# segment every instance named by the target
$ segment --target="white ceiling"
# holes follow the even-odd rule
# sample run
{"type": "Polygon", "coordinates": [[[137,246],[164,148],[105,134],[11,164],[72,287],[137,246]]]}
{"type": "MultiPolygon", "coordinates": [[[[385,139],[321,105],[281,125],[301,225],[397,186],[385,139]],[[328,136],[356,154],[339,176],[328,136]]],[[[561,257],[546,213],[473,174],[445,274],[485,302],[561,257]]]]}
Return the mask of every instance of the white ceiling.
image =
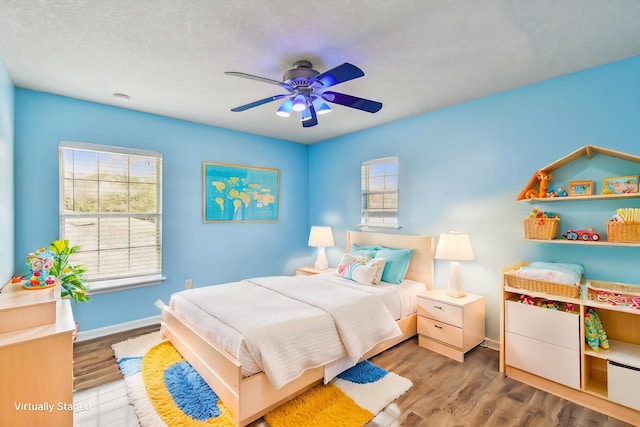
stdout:
{"type": "Polygon", "coordinates": [[[327,0],[314,2],[293,0],[0,0],[0,53],[16,86],[303,143],[312,143],[573,72],[640,54],[640,0],[327,0]],[[331,88],[337,91],[382,102],[384,106],[376,115],[333,104],[333,113],[319,117],[319,126],[303,129],[296,117],[282,118],[274,114],[279,105],[278,101],[235,114],[231,108],[283,92],[276,85],[224,75],[224,71],[238,71],[278,80],[299,59],[309,59],[320,73],[348,61],[361,68],[366,76],[331,88]],[[116,91],[130,95],[129,102],[113,98],[116,91]]]}

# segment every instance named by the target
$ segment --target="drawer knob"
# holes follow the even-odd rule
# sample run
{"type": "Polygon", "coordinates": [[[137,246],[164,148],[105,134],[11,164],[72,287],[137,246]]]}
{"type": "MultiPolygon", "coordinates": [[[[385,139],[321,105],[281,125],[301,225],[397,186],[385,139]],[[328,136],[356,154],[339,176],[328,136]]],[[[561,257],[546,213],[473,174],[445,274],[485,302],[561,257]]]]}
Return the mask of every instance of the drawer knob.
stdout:
{"type": "Polygon", "coordinates": [[[442,310],[444,308],[441,306],[434,306],[435,310],[436,309],[442,310]]]}
{"type": "Polygon", "coordinates": [[[435,328],[442,329],[442,327],[436,324],[434,324],[435,328]]]}

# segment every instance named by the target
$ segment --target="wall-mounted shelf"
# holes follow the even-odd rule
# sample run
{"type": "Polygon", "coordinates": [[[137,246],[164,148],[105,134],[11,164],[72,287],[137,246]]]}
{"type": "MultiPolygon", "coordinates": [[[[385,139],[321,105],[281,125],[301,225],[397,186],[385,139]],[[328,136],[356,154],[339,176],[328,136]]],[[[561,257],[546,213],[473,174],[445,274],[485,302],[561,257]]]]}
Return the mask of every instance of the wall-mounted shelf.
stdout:
{"type": "Polygon", "coordinates": [[[541,203],[569,201],[575,201],[579,200],[584,201],[603,200],[622,199],[636,198],[640,198],[640,193],[628,193],[624,194],[614,194],[596,195],[574,196],[559,197],[541,198],[522,199],[521,201],[526,201],[530,203],[541,203]]]}
{"type": "MultiPolygon", "coordinates": [[[[591,145],[587,145],[540,169],[539,170],[549,173],[554,171],[578,159],[585,157],[591,159],[598,154],[622,160],[640,164],[640,156],[630,154],[591,145]]],[[[631,194],[622,194],[583,196],[573,196],[557,198],[541,198],[527,199],[526,196],[527,191],[534,188],[539,184],[537,180],[537,175],[535,173],[517,197],[517,201],[526,200],[538,202],[555,201],[561,201],[565,199],[574,200],[578,198],[588,200],[588,199],[630,197],[639,197],[639,193],[631,194]]]]}
{"type": "Polygon", "coordinates": [[[557,239],[550,240],[534,239],[525,239],[523,240],[539,243],[559,244],[574,245],[602,246],[613,246],[636,247],[640,247],[640,242],[636,243],[616,242],[609,242],[604,240],[594,241],[573,240],[557,239]]]}

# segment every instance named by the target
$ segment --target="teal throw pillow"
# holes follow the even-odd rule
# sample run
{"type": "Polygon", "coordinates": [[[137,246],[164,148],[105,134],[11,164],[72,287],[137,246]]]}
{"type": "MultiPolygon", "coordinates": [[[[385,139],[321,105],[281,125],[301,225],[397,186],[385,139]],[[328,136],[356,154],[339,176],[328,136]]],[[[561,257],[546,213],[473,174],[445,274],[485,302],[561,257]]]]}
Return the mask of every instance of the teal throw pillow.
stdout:
{"type": "Polygon", "coordinates": [[[403,281],[408,269],[409,262],[414,251],[410,249],[399,249],[382,247],[377,251],[376,256],[378,258],[385,258],[386,260],[385,267],[382,276],[382,281],[394,284],[398,284],[403,281]]]}

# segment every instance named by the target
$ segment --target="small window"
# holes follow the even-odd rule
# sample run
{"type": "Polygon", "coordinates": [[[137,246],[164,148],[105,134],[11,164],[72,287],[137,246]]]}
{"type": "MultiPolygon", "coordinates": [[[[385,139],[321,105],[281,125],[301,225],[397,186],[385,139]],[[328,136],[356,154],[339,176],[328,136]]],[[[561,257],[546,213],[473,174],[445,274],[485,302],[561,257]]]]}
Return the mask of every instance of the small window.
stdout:
{"type": "Polygon", "coordinates": [[[389,157],[363,162],[361,168],[361,222],[360,227],[399,228],[398,223],[398,157],[389,157]]]}
{"type": "Polygon", "coordinates": [[[158,283],[162,280],[162,231],[161,176],[162,156],[154,152],[74,142],[61,142],[59,148],[60,176],[60,237],[81,248],[72,258],[72,263],[83,264],[87,267],[86,277],[93,293],[158,283]]]}

